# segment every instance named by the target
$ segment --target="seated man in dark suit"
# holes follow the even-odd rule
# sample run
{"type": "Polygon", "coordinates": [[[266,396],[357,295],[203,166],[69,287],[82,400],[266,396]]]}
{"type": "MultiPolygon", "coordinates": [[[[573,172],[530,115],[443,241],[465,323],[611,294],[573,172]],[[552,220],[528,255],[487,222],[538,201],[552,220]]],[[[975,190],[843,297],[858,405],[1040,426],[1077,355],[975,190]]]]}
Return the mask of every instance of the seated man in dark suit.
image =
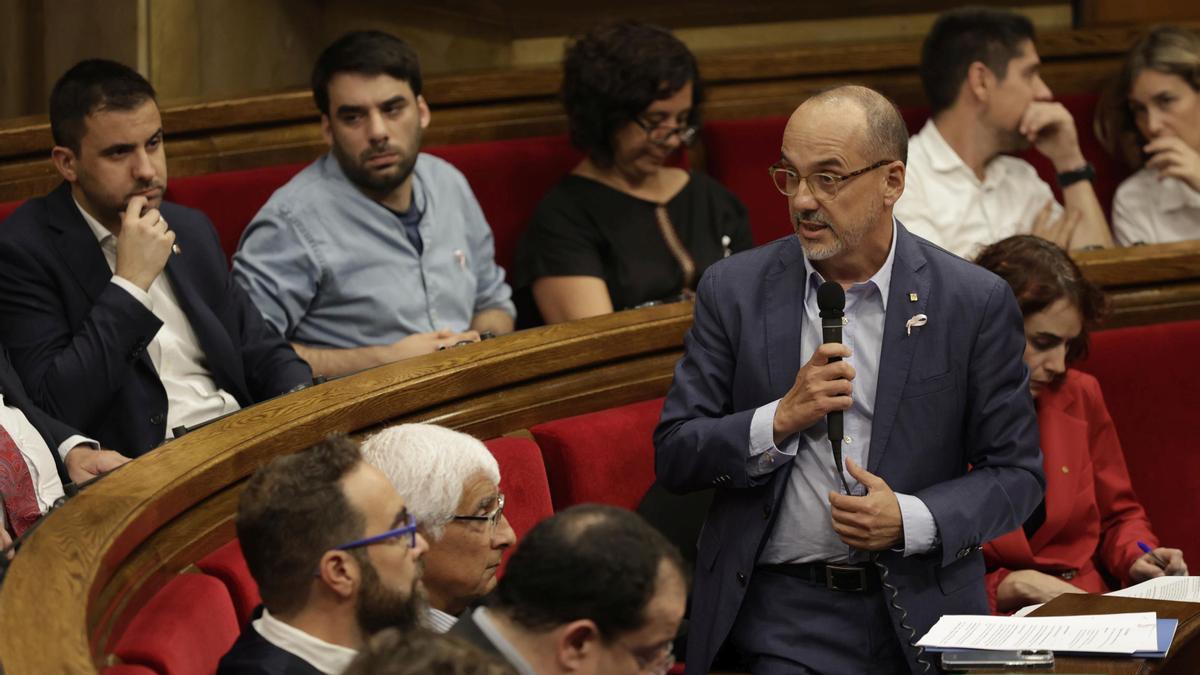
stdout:
{"type": "Polygon", "coordinates": [[[522,675],[553,675],[565,673],[637,674],[647,672],[665,673],[673,664],[672,645],[684,613],[687,585],[679,552],[660,533],[631,511],[609,506],[592,504],[571,507],[539,523],[522,539],[486,607],[478,608],[458,621],[448,632],[505,659],[522,675]]]}
{"type": "Polygon", "coordinates": [[[363,460],[358,444],[344,437],[333,437],[306,450],[274,460],[255,472],[240,497],[236,528],[248,567],[259,587],[263,605],[218,667],[218,675],[324,674],[335,675],[345,670],[369,635],[389,627],[414,628],[424,601],[420,582],[426,543],[401,497],[384,474],[363,460]]]}
{"type": "Polygon", "coordinates": [[[64,494],[64,483],[85,481],[125,463],[128,459],[113,451],[99,449],[99,445],[46,414],[30,401],[4,350],[0,347],[0,549],[8,548],[14,536],[19,536],[64,494]]]}
{"type": "Polygon", "coordinates": [[[52,415],[96,438],[102,444],[138,456],[154,448],[181,426],[191,426],[310,383],[312,371],[265,322],[240,287],[232,280],[214,228],[202,213],[163,201],[167,172],[161,119],[152,86],[133,70],[111,61],[93,60],[77,63],[55,85],[50,100],[54,166],[66,180],[49,195],[26,202],[0,228],[0,335],[33,400],[52,415]]]}

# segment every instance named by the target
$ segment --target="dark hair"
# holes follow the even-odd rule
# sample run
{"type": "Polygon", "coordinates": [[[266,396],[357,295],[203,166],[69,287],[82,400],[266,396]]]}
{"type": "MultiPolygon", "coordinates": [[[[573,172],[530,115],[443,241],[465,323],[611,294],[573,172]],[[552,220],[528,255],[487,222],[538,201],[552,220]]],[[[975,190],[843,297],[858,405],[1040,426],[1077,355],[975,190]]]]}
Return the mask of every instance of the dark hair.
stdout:
{"type": "Polygon", "coordinates": [[[612,139],[616,131],[640,114],[655,101],[670,97],[690,82],[693,86],[692,105],[687,124],[699,124],[699,103],[702,97],[697,64],[689,49],[665,28],[635,21],[622,21],[602,25],[573,40],[565,50],[563,65],[562,100],[567,115],[571,142],[600,166],[610,166],[613,159],[612,139]]]}
{"type": "Polygon", "coordinates": [[[1156,26],[1132,48],[1117,79],[1103,92],[1097,110],[1096,128],[1099,140],[1111,154],[1133,168],[1140,168],[1146,160],[1142,147],[1149,141],[1138,130],[1129,102],[1129,94],[1136,79],[1145,70],[1178,76],[1194,90],[1200,91],[1200,35],[1182,26],[1156,26]]]}
{"type": "Polygon", "coordinates": [[[386,628],[370,638],[347,669],[344,675],[515,675],[515,671],[506,663],[451,635],[440,635],[418,627],[405,631],[395,628],[386,628]]]}
{"type": "Polygon", "coordinates": [[[512,556],[489,604],[519,625],[531,630],[546,630],[578,619],[591,619],[606,640],[641,627],[645,622],[645,608],[654,596],[661,562],[665,559],[683,578],[684,570],[680,552],[656,530],[632,511],[604,505],[588,504],[568,508],[539,523],[523,538],[512,556]]]}
{"type": "Polygon", "coordinates": [[[957,99],[970,65],[980,61],[1000,79],[1005,79],[1009,61],[1019,55],[1022,43],[1035,40],[1034,26],[1028,18],[1007,10],[979,7],[965,7],[943,13],[937,19],[923,43],[920,68],[920,77],[933,115],[951,107],[957,99]]]}
{"type": "Polygon", "coordinates": [[[128,111],[140,107],[146,100],[155,100],[156,92],[147,80],[134,70],[120,63],[103,59],[90,59],[79,62],[60,77],[52,89],[49,102],[49,113],[52,136],[56,145],[66,147],[77,153],[86,130],[85,117],[100,110],[128,111]]]}
{"type": "Polygon", "coordinates": [[[1028,317],[1041,311],[1062,298],[1067,298],[1081,313],[1083,320],[1082,333],[1068,345],[1066,361],[1070,363],[1085,357],[1087,353],[1089,332],[1099,324],[1107,313],[1107,298],[1100,289],[1084,277],[1080,269],[1065,251],[1052,242],[1033,235],[1015,235],[987,246],[976,258],[976,263],[1001,277],[1012,288],[1023,316],[1028,317]]]}
{"type": "Polygon", "coordinates": [[[363,461],[359,445],[344,436],[335,435],[305,450],[273,460],[254,473],[240,497],[236,527],[244,556],[264,603],[272,613],[287,614],[304,607],[319,559],[327,550],[361,537],[365,527],[365,518],[346,498],[340,481],[363,461]]]}
{"type": "Polygon", "coordinates": [[[328,86],[333,77],[340,73],[354,73],[372,76],[385,74],[409,84],[415,97],[421,95],[422,83],[419,60],[415,51],[402,39],[380,31],[354,31],[343,35],[323,50],[315,63],[311,80],[314,101],[322,114],[329,115],[329,97],[328,86]]]}

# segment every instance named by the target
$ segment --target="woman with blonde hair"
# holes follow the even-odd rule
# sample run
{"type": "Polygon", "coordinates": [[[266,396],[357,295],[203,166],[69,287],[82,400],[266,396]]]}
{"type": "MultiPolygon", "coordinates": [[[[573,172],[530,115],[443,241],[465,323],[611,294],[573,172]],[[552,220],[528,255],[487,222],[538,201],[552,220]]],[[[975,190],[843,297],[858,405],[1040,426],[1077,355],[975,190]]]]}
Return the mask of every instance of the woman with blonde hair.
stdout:
{"type": "Polygon", "coordinates": [[[1200,35],[1183,27],[1163,26],[1151,30],[1130,52],[1120,78],[1101,119],[1101,136],[1113,152],[1138,169],[1116,191],[1113,208],[1114,237],[1120,245],[1148,244],[1200,239],[1200,35]]]}

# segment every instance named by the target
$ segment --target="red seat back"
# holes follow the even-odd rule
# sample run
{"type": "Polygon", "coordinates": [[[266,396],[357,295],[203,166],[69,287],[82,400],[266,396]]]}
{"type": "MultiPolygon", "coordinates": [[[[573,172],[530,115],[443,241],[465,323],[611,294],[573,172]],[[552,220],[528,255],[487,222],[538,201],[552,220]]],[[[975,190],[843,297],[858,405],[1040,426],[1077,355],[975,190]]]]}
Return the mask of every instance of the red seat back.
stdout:
{"type": "Polygon", "coordinates": [[[222,172],[178,178],[169,182],[166,199],[204,212],[212,221],[219,235],[222,247],[230,260],[236,250],[241,234],[254,216],[276,190],[307,165],[302,163],[266,167],[246,170],[222,172]]]}
{"type": "Polygon", "coordinates": [[[2,222],[18,208],[25,200],[21,200],[17,201],[0,203],[0,222],[2,222]]]}
{"type": "Polygon", "coordinates": [[[664,400],[660,398],[536,425],[531,430],[543,452],[554,506],[557,511],[578,503],[598,502],[635,509],[655,479],[652,435],[661,413],[664,400]]]}
{"type": "Polygon", "coordinates": [[[179,575],[171,580],[140,609],[117,642],[112,652],[125,663],[145,666],[159,672],[174,675],[212,675],[220,659],[234,643],[239,633],[238,619],[226,587],[217,579],[206,574],[190,573],[179,575]]]}
{"type": "MultiPolygon", "coordinates": [[[[506,498],[505,513],[518,541],[538,522],[554,514],[545,467],[540,449],[532,439],[517,437],[499,437],[484,442],[498,462],[501,475],[500,487],[506,498]]],[[[501,574],[506,563],[514,548],[510,547],[505,553],[501,574]]]]}
{"type": "Polygon", "coordinates": [[[251,575],[243,556],[239,541],[234,539],[196,562],[197,568],[221,581],[227,588],[233,602],[240,626],[244,626],[251,616],[252,612],[261,602],[257,584],[251,575]]]}
{"type": "Polygon", "coordinates": [[[1200,510],[1200,492],[1196,488],[1200,470],[1200,439],[1195,432],[1196,406],[1195,379],[1200,370],[1200,320],[1101,331],[1092,335],[1090,356],[1079,368],[1096,376],[1102,387],[1106,403],[1119,435],[1135,492],[1148,513],[1153,529],[1164,545],[1183,549],[1187,561],[1200,561],[1200,542],[1192,519],[1200,510]]]}

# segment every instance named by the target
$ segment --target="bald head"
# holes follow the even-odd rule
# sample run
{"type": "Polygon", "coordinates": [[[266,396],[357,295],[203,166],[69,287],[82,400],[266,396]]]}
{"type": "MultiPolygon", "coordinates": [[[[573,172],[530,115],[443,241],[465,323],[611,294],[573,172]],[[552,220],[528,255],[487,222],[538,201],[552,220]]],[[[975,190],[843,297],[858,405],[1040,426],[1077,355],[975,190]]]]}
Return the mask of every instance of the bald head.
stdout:
{"type": "Polygon", "coordinates": [[[858,138],[863,157],[871,161],[886,159],[907,162],[908,134],[903,119],[895,105],[883,95],[869,88],[857,85],[844,85],[820,92],[806,100],[793,115],[793,120],[802,113],[814,114],[828,120],[838,120],[843,125],[852,125],[856,128],[851,136],[858,138]]]}

